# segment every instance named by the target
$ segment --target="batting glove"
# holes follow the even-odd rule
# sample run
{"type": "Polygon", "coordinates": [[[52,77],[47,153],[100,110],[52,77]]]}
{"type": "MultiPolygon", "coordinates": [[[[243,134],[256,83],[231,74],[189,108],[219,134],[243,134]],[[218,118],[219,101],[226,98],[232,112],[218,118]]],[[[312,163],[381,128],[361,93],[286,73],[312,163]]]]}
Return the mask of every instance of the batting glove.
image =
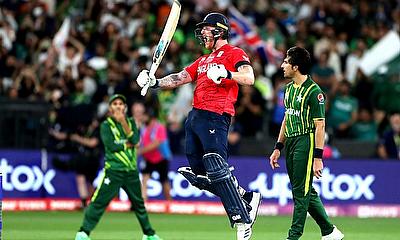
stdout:
{"type": "Polygon", "coordinates": [[[156,78],[149,76],[149,70],[142,70],[138,76],[136,80],[136,81],[141,88],[143,88],[148,82],[149,84],[149,86],[152,87],[156,84],[157,81],[156,78]]]}
{"type": "Polygon", "coordinates": [[[220,84],[223,78],[227,79],[231,79],[232,77],[232,73],[228,70],[226,69],[224,65],[220,64],[219,64],[208,69],[207,73],[207,77],[217,84],[220,84]]]}

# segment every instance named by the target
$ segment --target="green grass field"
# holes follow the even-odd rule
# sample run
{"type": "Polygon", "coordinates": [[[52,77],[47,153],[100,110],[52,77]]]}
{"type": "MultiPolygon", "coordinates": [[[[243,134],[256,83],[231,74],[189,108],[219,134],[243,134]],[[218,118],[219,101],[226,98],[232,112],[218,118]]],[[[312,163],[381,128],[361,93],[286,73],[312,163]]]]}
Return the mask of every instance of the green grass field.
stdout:
{"type": "MultiPolygon", "coordinates": [[[[69,240],[74,239],[74,236],[81,223],[83,214],[82,212],[3,212],[3,239],[8,240],[69,240]]],[[[223,216],[165,215],[163,214],[151,214],[150,216],[152,223],[158,234],[165,240],[231,240],[235,239],[235,229],[229,228],[227,218],[223,216]]],[[[385,219],[334,218],[333,221],[345,234],[345,239],[352,240],[394,240],[399,239],[400,228],[399,219],[385,219]]],[[[92,240],[141,240],[142,234],[136,219],[132,213],[123,212],[125,213],[107,212],[101,220],[98,226],[91,235],[92,240]]],[[[252,239],[257,240],[282,240],[286,238],[286,233],[290,223],[290,216],[271,217],[259,216],[254,227],[254,233],[252,239]]],[[[319,230],[314,221],[310,217],[307,221],[304,235],[302,240],[313,240],[320,239],[319,230]]]]}

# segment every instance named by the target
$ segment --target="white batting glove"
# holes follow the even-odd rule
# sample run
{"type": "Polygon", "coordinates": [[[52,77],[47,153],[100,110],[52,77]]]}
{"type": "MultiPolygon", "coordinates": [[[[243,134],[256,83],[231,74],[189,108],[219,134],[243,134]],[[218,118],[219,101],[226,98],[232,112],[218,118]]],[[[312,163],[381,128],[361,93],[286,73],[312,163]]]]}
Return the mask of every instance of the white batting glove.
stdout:
{"type": "Polygon", "coordinates": [[[220,84],[223,78],[230,79],[232,78],[232,75],[230,71],[226,69],[224,65],[220,64],[219,64],[208,69],[207,73],[207,77],[217,84],[220,84]]]}
{"type": "Polygon", "coordinates": [[[156,78],[152,77],[149,76],[149,70],[142,70],[138,76],[136,80],[136,81],[141,88],[143,88],[148,82],[149,84],[150,88],[151,87],[155,85],[157,81],[156,78]]]}

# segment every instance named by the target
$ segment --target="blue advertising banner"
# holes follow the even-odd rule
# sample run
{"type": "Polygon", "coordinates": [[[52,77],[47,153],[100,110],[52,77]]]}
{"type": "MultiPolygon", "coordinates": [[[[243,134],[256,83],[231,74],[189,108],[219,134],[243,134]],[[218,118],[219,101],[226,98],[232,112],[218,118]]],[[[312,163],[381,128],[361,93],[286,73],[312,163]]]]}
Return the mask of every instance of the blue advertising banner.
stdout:
{"type": "Polygon", "coordinates": [[[2,169],[3,177],[3,194],[4,198],[42,198],[46,197],[67,198],[76,198],[78,195],[75,184],[75,175],[70,172],[64,172],[55,170],[51,163],[51,157],[53,156],[39,150],[20,151],[10,150],[0,150],[0,168],[2,169]]]}
{"type": "MultiPolygon", "coordinates": [[[[320,180],[314,179],[314,186],[326,204],[400,204],[400,189],[397,174],[400,169],[400,161],[364,160],[341,160],[328,160],[324,161],[325,166],[323,176],[320,180]]],[[[3,198],[78,198],[75,182],[75,176],[73,172],[62,172],[54,169],[51,163],[52,156],[40,151],[22,151],[0,150],[0,166],[3,172],[3,198]]],[[[284,159],[280,160],[281,168],[274,171],[270,168],[267,158],[259,157],[232,157],[228,162],[235,168],[234,173],[244,188],[261,192],[264,198],[263,202],[277,204],[284,206],[292,201],[289,180],[286,173],[284,159]]],[[[209,193],[201,191],[189,184],[176,170],[182,166],[187,166],[187,160],[182,156],[175,156],[171,162],[169,176],[172,187],[171,194],[175,200],[219,201],[216,197],[209,193]]],[[[158,177],[154,172],[153,179],[148,182],[148,195],[150,199],[162,199],[162,191],[161,184],[157,181],[158,177]]],[[[126,196],[121,190],[120,199],[126,201],[126,196]]],[[[99,178],[95,179],[95,185],[99,178]]]]}

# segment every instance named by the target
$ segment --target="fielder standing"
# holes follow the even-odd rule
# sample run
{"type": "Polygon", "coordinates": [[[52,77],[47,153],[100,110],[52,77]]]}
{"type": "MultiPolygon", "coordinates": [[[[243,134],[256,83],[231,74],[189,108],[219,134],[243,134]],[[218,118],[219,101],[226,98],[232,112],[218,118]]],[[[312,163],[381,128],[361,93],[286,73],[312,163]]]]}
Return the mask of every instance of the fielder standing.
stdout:
{"type": "Polygon", "coordinates": [[[280,153],[286,143],[286,166],[292,189],[294,208],[292,223],[287,239],[292,240],[296,240],[300,238],[304,228],[307,212],[311,215],[320,227],[322,236],[322,240],[340,240],[345,236],[330,222],[320,198],[312,185],[313,174],[318,178],[322,177],[323,164],[322,159],[325,130],[325,98],[323,93],[319,86],[314,82],[308,74],[311,64],[311,60],[309,52],[305,49],[298,47],[292,47],[287,52],[287,54],[281,66],[284,72],[284,77],[293,79],[290,83],[286,85],[284,96],[284,105],[286,110],[279,134],[278,140],[270,157],[270,164],[273,169],[279,167],[278,160],[280,153]]]}
{"type": "Polygon", "coordinates": [[[254,85],[254,75],[249,58],[243,50],[228,44],[228,39],[230,31],[230,26],[226,17],[219,13],[209,13],[203,21],[197,24],[195,32],[196,38],[212,53],[202,56],[178,73],[168,75],[160,79],[155,79],[150,77],[147,70],[143,70],[139,75],[137,81],[138,85],[142,87],[149,83],[152,88],[174,88],[187,83],[194,82],[195,86],[193,104],[193,108],[189,114],[185,124],[186,144],[186,153],[190,166],[181,168],[177,170],[186,177],[192,185],[209,191],[220,197],[232,226],[237,226],[237,239],[250,239],[252,226],[255,220],[262,194],[244,191],[237,183],[229,168],[227,161],[228,156],[227,149],[227,136],[231,118],[235,113],[234,104],[237,100],[239,84],[244,85],[254,85]]]}
{"type": "Polygon", "coordinates": [[[127,118],[125,113],[127,108],[126,103],[126,99],[123,95],[115,94],[109,99],[109,110],[110,116],[101,124],[100,129],[101,138],[105,148],[105,164],[103,177],[93,196],[89,205],[86,209],[82,225],[76,235],[75,240],[90,240],[89,236],[90,232],[94,229],[111,200],[116,197],[121,187],[126,192],[132,204],[132,208],[134,211],[144,234],[141,240],[161,240],[156,234],[149,221],[148,215],[143,201],[139,176],[137,167],[135,145],[138,144],[140,136],[135,123],[132,118],[127,118]]]}

